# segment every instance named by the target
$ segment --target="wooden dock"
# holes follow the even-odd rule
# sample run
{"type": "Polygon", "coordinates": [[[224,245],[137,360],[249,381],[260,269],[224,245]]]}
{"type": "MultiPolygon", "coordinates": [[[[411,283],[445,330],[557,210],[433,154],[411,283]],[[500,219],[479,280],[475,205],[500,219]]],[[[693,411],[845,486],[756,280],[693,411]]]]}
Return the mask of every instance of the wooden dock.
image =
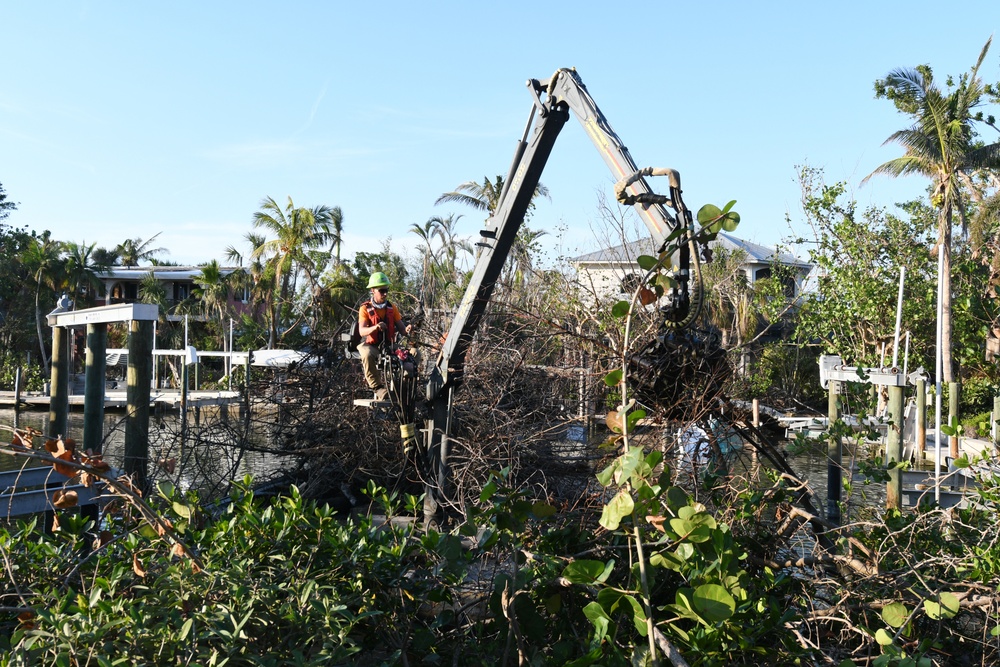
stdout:
{"type": "MultiPolygon", "coordinates": [[[[241,393],[234,391],[211,391],[200,390],[187,392],[187,408],[197,408],[238,404],[242,401],[241,393]]],[[[180,409],[182,398],[180,390],[150,390],[150,407],[155,408],[174,410],[180,409]]],[[[50,397],[39,392],[25,392],[20,395],[20,407],[30,409],[49,409],[50,397]]],[[[104,397],[104,409],[109,410],[124,410],[127,404],[127,394],[125,390],[107,390],[104,397]]],[[[14,409],[16,399],[14,391],[0,391],[0,408],[14,409]]],[[[70,409],[82,410],[84,405],[84,394],[72,394],[68,396],[70,409]]]]}

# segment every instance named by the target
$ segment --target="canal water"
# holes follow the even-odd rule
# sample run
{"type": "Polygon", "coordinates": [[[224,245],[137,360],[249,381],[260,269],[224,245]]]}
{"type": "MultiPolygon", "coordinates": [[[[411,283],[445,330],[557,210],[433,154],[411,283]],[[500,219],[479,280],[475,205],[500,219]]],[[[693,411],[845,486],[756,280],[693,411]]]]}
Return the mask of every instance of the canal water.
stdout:
{"type": "MultiPolygon", "coordinates": [[[[286,461],[283,457],[252,450],[256,448],[265,449],[269,437],[267,433],[245,433],[234,424],[225,423],[212,416],[204,417],[197,423],[190,415],[185,436],[181,439],[182,425],[178,413],[168,413],[151,417],[149,431],[149,469],[151,478],[171,481],[180,488],[197,490],[207,497],[224,493],[232,480],[252,475],[257,479],[264,479],[274,474],[286,461]],[[240,447],[247,442],[251,447],[240,447]]],[[[118,411],[107,411],[104,418],[104,439],[102,449],[106,461],[113,467],[121,469],[124,464],[125,413],[118,411]]],[[[48,412],[40,410],[22,410],[17,418],[19,428],[31,427],[43,432],[48,426],[48,412]]],[[[68,416],[68,435],[80,442],[83,432],[83,412],[71,411],[68,416]]],[[[4,431],[5,442],[10,442],[15,421],[14,410],[0,410],[0,425],[4,431]]],[[[16,469],[26,465],[24,458],[0,454],[0,471],[16,469]]],[[[40,439],[36,438],[35,447],[41,447],[40,439]]],[[[28,468],[38,464],[27,462],[28,468]]]]}

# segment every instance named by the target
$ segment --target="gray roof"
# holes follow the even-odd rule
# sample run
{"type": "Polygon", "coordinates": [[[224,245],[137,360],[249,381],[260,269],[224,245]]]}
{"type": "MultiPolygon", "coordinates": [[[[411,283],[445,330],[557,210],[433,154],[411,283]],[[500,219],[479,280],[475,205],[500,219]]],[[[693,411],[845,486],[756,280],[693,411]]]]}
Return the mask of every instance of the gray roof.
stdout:
{"type": "MultiPolygon", "coordinates": [[[[152,272],[157,279],[164,280],[192,280],[197,276],[201,275],[204,266],[193,267],[189,266],[155,265],[136,267],[129,267],[115,266],[102,273],[98,274],[99,278],[106,280],[140,280],[152,272]]],[[[219,272],[224,276],[239,270],[240,267],[220,267],[219,272]]]]}
{"type": "MultiPolygon", "coordinates": [[[[771,264],[775,259],[780,263],[785,265],[807,267],[811,266],[809,262],[800,259],[789,253],[781,252],[776,254],[776,249],[741,239],[721,231],[715,240],[709,243],[709,247],[714,248],[721,247],[728,250],[745,252],[750,263],[771,264]]],[[[575,264],[600,263],[633,263],[639,255],[652,255],[655,251],[652,239],[644,238],[613,247],[600,250],[573,258],[571,262],[575,264]]]]}

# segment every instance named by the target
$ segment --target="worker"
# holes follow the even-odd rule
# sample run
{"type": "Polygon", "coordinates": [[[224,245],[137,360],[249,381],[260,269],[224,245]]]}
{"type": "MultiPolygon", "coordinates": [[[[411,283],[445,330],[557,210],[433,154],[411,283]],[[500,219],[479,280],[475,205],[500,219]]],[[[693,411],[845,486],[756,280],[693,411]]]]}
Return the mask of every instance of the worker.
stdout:
{"type": "Polygon", "coordinates": [[[375,398],[381,400],[386,398],[387,392],[384,382],[376,368],[379,349],[385,343],[392,343],[399,332],[404,331],[408,334],[412,332],[412,325],[404,321],[399,310],[388,301],[387,296],[390,284],[388,277],[382,272],[374,272],[370,277],[367,285],[371,292],[371,298],[359,307],[358,318],[358,333],[363,338],[358,347],[365,379],[369,387],[375,394],[375,398]]]}

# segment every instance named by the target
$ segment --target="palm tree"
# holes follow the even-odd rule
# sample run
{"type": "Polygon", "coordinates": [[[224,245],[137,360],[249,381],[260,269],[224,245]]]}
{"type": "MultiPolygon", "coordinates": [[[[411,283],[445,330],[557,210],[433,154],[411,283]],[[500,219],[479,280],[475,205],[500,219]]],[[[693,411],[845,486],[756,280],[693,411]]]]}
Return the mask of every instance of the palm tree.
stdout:
{"type": "MultiPolygon", "coordinates": [[[[457,203],[470,206],[476,210],[485,211],[492,216],[496,211],[504,186],[504,176],[497,175],[493,181],[485,176],[481,184],[474,181],[468,181],[459,185],[454,191],[444,193],[435,201],[435,205],[446,203],[457,203]]],[[[548,189],[540,182],[536,187],[532,197],[532,202],[529,206],[529,213],[524,217],[528,218],[534,206],[533,200],[539,196],[549,197],[548,189]]]]}
{"type": "Polygon", "coordinates": [[[217,260],[212,260],[207,264],[203,265],[200,272],[193,277],[198,286],[192,291],[200,300],[200,304],[207,319],[217,317],[218,321],[222,322],[226,320],[229,296],[231,292],[228,282],[217,260]]]}
{"type": "Polygon", "coordinates": [[[45,348],[42,325],[41,297],[44,286],[55,292],[62,283],[63,262],[62,258],[63,244],[50,238],[50,233],[47,229],[44,233],[34,239],[24,252],[22,261],[36,281],[35,308],[36,329],[41,357],[47,375],[50,370],[49,365],[49,359],[45,348]]]}
{"type": "Polygon", "coordinates": [[[63,245],[66,251],[65,266],[66,276],[69,283],[71,299],[82,298],[85,302],[92,303],[97,289],[101,286],[100,274],[107,272],[109,266],[101,263],[94,244],[68,242],[63,245]]]}
{"type": "Polygon", "coordinates": [[[140,261],[153,258],[156,254],[169,252],[164,248],[151,248],[150,246],[160,233],[158,233],[144,241],[140,238],[131,239],[127,239],[117,246],[114,252],[118,255],[122,266],[129,267],[138,266],[140,261]]]}
{"type": "Polygon", "coordinates": [[[338,208],[320,206],[309,209],[295,206],[290,196],[284,210],[272,198],[268,197],[261,202],[261,210],[254,214],[254,228],[263,228],[273,233],[275,238],[266,240],[251,251],[251,259],[263,258],[273,267],[277,289],[277,299],[271,306],[271,330],[269,334],[269,346],[273,347],[279,337],[277,329],[280,316],[286,316],[291,322],[281,334],[281,338],[302,320],[302,313],[294,318],[290,296],[295,292],[295,282],[300,271],[305,274],[313,291],[317,283],[315,263],[308,253],[327,245],[332,246],[335,236],[333,228],[335,218],[343,218],[338,208]]]}
{"type": "Polygon", "coordinates": [[[433,271],[437,260],[436,254],[433,248],[432,239],[434,235],[435,218],[430,218],[424,224],[412,223],[409,231],[417,235],[420,240],[418,250],[421,255],[422,273],[421,278],[420,299],[426,298],[433,299],[434,287],[433,271]]]}
{"type": "Polygon", "coordinates": [[[944,250],[942,314],[942,341],[943,381],[954,382],[952,358],[951,256],[953,217],[957,211],[964,233],[968,228],[963,186],[971,183],[971,176],[984,169],[1000,167],[1000,143],[977,145],[973,123],[982,117],[974,111],[984,97],[984,86],[977,73],[990,47],[992,37],[984,46],[976,63],[969,72],[961,76],[955,89],[944,93],[935,85],[930,67],[921,65],[914,69],[896,69],[889,73],[884,81],[876,81],[876,96],[891,99],[898,109],[915,119],[911,127],[893,133],[884,143],[897,143],[905,149],[904,155],[878,166],[862,183],[879,173],[893,177],[915,174],[926,176],[931,180],[931,203],[938,211],[938,243],[944,250]]]}
{"type": "Polygon", "coordinates": [[[329,208],[330,224],[333,234],[332,241],[335,251],[335,259],[338,266],[341,264],[341,253],[343,241],[343,214],[339,205],[329,208]]]}

